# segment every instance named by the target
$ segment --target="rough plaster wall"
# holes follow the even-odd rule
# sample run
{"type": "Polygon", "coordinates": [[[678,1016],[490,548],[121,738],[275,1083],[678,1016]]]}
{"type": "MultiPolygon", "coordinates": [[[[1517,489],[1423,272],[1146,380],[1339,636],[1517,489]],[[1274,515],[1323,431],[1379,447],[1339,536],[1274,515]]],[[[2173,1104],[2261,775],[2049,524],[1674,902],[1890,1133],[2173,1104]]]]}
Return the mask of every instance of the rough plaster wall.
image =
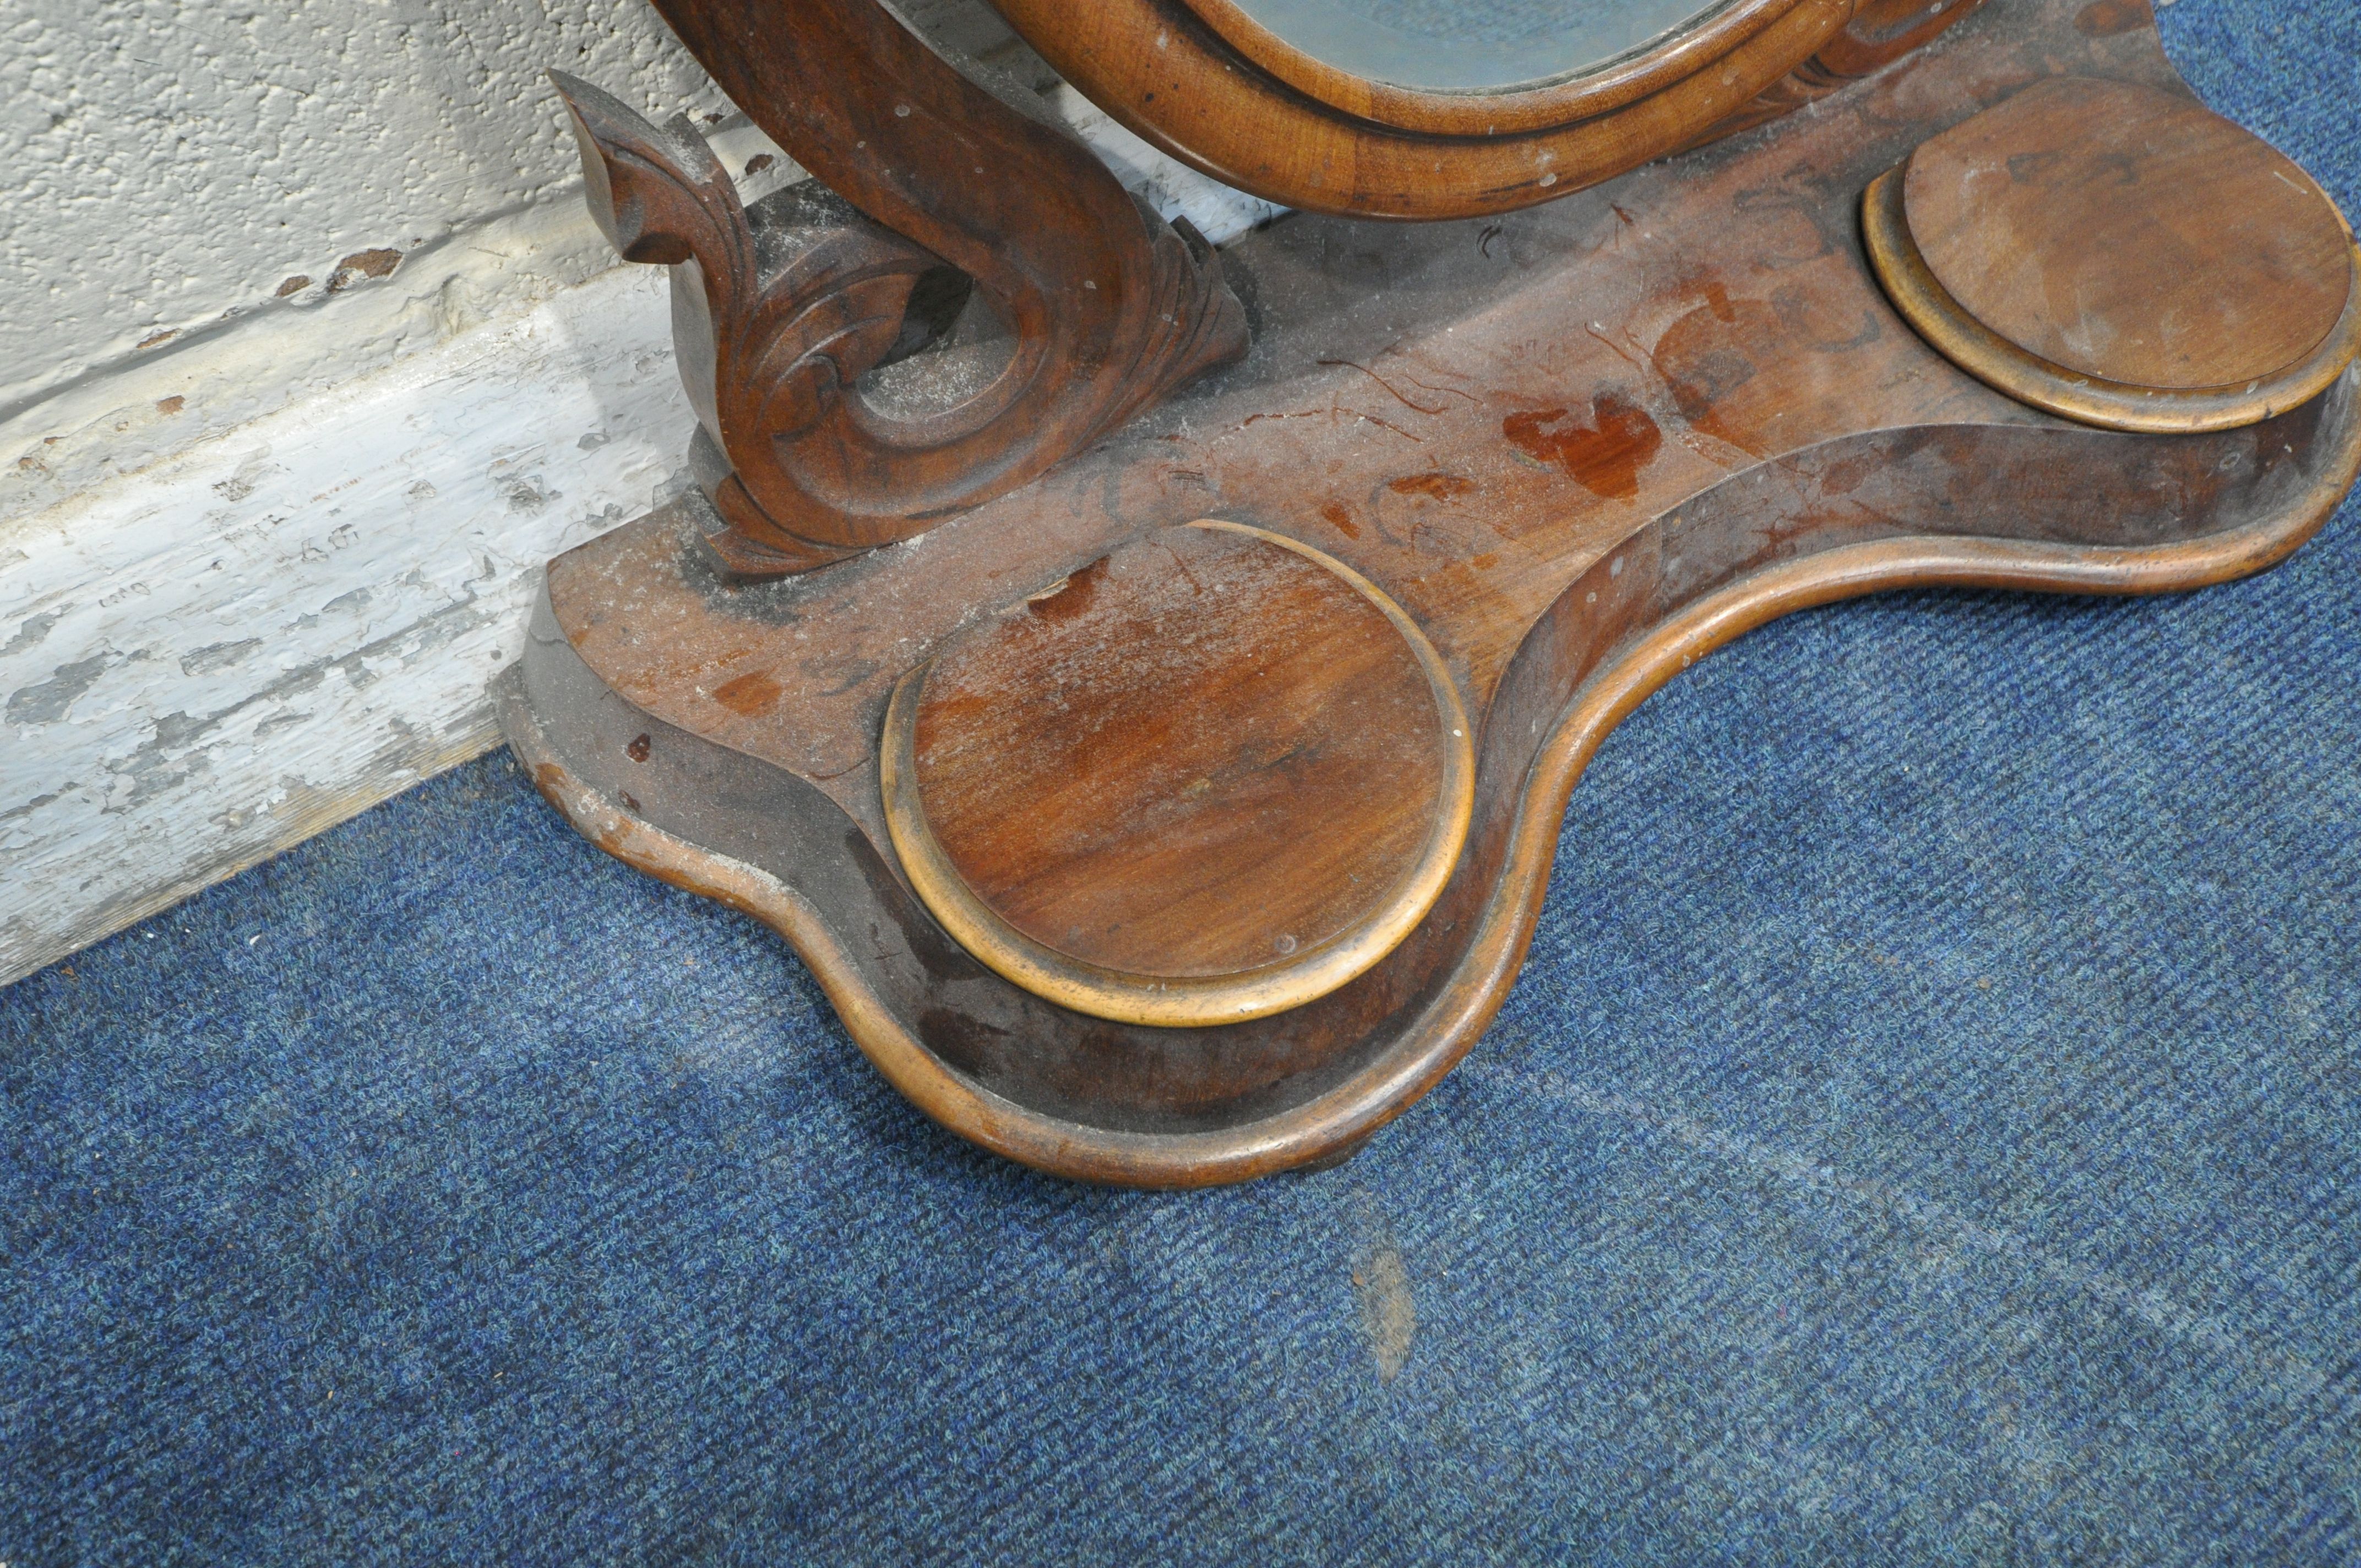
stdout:
{"type": "Polygon", "coordinates": [[[726,102],[641,0],[313,0],[293,6],[217,0],[0,0],[0,412],[156,341],[276,302],[287,280],[308,279],[287,297],[326,289],[344,258],[372,250],[412,251],[493,214],[570,192],[579,174],[560,110],[541,72],[556,64],[646,105],[719,113],[726,102]]]}

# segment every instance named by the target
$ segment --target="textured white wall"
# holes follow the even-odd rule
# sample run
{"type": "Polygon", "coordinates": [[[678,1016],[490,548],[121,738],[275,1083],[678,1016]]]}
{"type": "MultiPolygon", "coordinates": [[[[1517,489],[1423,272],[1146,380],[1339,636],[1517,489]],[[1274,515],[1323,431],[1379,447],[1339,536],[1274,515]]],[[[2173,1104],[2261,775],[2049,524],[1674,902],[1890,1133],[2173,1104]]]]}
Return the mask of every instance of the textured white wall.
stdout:
{"type": "Polygon", "coordinates": [[[719,112],[725,103],[642,0],[317,0],[265,5],[247,0],[0,0],[0,417],[30,398],[137,352],[137,345],[326,290],[344,258],[376,249],[409,253],[491,214],[570,192],[578,171],[560,110],[541,72],[558,65],[647,106],[719,112]],[[312,280],[282,301],[277,291],[297,276],[312,280]]]}

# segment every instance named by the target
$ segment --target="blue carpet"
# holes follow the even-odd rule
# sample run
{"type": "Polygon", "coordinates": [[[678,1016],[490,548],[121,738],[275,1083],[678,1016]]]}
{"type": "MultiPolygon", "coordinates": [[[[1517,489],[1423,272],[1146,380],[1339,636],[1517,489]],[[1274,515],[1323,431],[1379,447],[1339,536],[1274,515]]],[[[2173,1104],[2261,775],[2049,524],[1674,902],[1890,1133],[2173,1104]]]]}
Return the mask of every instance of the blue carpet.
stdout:
{"type": "MultiPolygon", "coordinates": [[[[2361,1533],[2361,509],[2350,505],[2318,542],[2264,578],[2169,601],[1910,595],[1805,615],[1754,635],[1679,679],[1612,737],[1576,796],[1532,960],[1491,1036],[1439,1091],[1345,1168],[1200,1196],[1137,1195],[1049,1181],[967,1148],[911,1112],[862,1060],[785,946],[750,921],[626,871],[573,835],[500,755],[443,778],[0,995],[0,1563],[1470,1561],[2355,1563],[2361,1533]]],[[[2361,213],[2361,27],[2352,8],[2183,0],[2163,15],[2178,60],[2213,101],[2292,151],[2361,213]]]]}

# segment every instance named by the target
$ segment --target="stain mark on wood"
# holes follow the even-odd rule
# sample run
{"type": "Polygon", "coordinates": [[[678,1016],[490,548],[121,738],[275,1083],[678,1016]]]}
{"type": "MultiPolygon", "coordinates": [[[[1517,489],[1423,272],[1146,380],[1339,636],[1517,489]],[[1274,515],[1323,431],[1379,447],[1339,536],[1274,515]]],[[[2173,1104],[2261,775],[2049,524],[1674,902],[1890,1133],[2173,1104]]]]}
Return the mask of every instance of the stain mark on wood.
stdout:
{"type": "Polygon", "coordinates": [[[779,682],[765,673],[751,672],[736,677],[714,688],[712,695],[715,700],[743,717],[755,717],[767,713],[776,706],[783,690],[779,682]]]}
{"type": "Polygon", "coordinates": [[[1465,494],[1475,488],[1473,482],[1461,477],[1440,472],[1427,472],[1400,477],[1389,482],[1388,488],[1393,492],[1404,495],[1422,495],[1439,500],[1447,500],[1465,494]]]}
{"type": "Polygon", "coordinates": [[[1593,494],[1608,499],[1631,499],[1639,494],[1639,476],[1662,445],[1662,433],[1653,416],[1620,394],[1608,390],[1593,397],[1589,422],[1559,423],[1568,418],[1569,411],[1563,407],[1513,413],[1503,420],[1502,432],[1518,449],[1539,463],[1554,464],[1593,494]]]}

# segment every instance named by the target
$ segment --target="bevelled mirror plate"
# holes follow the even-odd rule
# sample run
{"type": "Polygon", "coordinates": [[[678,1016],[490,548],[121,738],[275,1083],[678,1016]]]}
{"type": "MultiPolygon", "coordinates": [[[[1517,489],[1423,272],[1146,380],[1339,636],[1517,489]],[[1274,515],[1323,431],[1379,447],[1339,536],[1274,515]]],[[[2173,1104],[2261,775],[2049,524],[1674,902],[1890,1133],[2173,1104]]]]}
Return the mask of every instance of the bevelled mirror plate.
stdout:
{"type": "Polygon", "coordinates": [[[1241,13],[1288,46],[1334,70],[1368,80],[1418,91],[1479,93],[1502,92],[1578,74],[1638,50],[1685,28],[1722,7],[1692,0],[1232,0],[1241,13]]]}

